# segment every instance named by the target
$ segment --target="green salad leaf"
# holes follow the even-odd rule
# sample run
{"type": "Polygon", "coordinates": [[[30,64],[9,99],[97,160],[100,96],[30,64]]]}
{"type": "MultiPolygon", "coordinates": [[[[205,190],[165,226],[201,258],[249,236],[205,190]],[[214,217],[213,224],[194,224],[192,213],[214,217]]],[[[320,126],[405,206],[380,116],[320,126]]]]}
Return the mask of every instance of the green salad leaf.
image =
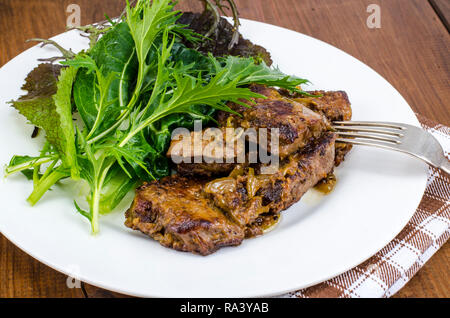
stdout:
{"type": "Polygon", "coordinates": [[[257,64],[253,58],[245,58],[233,56],[230,56],[216,60],[211,54],[210,57],[211,61],[214,65],[216,73],[223,72],[223,81],[238,80],[238,85],[248,85],[253,83],[284,88],[294,91],[300,91],[297,87],[303,84],[309,83],[309,80],[287,75],[279,70],[278,68],[272,68],[267,66],[263,60],[258,63],[257,64]]]}
{"type": "Polygon", "coordinates": [[[12,158],[9,164],[5,169],[5,176],[8,176],[18,172],[23,172],[28,179],[33,180],[33,169],[42,165],[43,164],[51,162],[59,158],[53,155],[40,156],[36,157],[26,156],[20,156],[16,155],[12,157],[12,158]]]}
{"type": "Polygon", "coordinates": [[[13,106],[18,110],[20,114],[27,118],[30,123],[45,130],[47,140],[55,146],[58,150],[62,152],[64,148],[63,143],[64,134],[60,128],[60,118],[56,111],[56,108],[52,96],[39,96],[31,99],[23,98],[19,100],[12,102],[13,106]]]}
{"type": "Polygon", "coordinates": [[[60,119],[55,106],[52,96],[56,93],[58,77],[62,67],[46,63],[43,63],[31,71],[27,77],[22,88],[28,91],[27,95],[22,96],[16,101],[11,102],[12,106],[18,110],[30,123],[45,130],[47,140],[63,152],[62,144],[64,139],[62,130],[60,128],[60,119]]]}
{"type": "Polygon", "coordinates": [[[75,143],[75,133],[72,112],[72,89],[75,78],[76,77],[77,69],[73,67],[66,68],[63,68],[59,77],[57,85],[57,91],[55,95],[53,95],[53,99],[55,106],[55,110],[58,115],[59,120],[58,131],[60,138],[58,145],[59,152],[64,165],[70,167],[71,177],[75,180],[79,178],[79,169],[77,163],[77,153],[75,143]]]}
{"type": "Polygon", "coordinates": [[[97,121],[98,126],[92,134],[94,137],[99,131],[103,131],[111,127],[129,101],[137,67],[134,43],[127,23],[123,22],[116,24],[113,28],[97,41],[88,54],[79,54],[72,60],[67,61],[63,64],[81,67],[74,86],[74,99],[78,110],[85,124],[91,130],[97,121]],[[102,110],[100,117],[97,111],[102,110]],[[112,81],[109,83],[103,79],[105,79],[112,81]]]}

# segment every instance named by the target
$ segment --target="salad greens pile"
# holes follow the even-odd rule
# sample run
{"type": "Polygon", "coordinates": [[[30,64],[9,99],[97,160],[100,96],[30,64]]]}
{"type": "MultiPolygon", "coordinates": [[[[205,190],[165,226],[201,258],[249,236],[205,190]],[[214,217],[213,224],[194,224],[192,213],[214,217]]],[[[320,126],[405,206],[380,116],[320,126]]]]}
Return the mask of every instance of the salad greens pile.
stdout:
{"type": "Polygon", "coordinates": [[[38,156],[14,156],[6,169],[6,175],[22,171],[34,184],[34,189],[27,201],[33,205],[57,182],[65,178],[89,184],[90,192],[87,198],[89,210],[85,211],[75,202],[76,210],[90,221],[94,234],[99,230],[99,215],[112,211],[139,182],[154,180],[170,174],[170,166],[165,154],[170,143],[171,131],[178,127],[192,128],[195,120],[201,120],[205,123],[214,123],[213,115],[216,110],[233,112],[225,103],[229,101],[245,105],[243,101],[262,96],[252,92],[247,86],[252,83],[281,87],[293,91],[299,91],[297,86],[308,81],[296,77],[288,76],[257,59],[232,56],[217,58],[186,47],[181,41],[197,42],[205,39],[177,21],[181,13],[175,10],[171,0],[138,0],[133,8],[127,1],[126,14],[107,28],[100,30],[104,34],[92,41],[89,49],[69,56],[60,65],[42,64],[31,72],[24,87],[28,94],[11,103],[30,123],[43,129],[46,134],[46,143],[38,156]],[[81,120],[73,121],[74,113],[78,113],[81,120]]]}

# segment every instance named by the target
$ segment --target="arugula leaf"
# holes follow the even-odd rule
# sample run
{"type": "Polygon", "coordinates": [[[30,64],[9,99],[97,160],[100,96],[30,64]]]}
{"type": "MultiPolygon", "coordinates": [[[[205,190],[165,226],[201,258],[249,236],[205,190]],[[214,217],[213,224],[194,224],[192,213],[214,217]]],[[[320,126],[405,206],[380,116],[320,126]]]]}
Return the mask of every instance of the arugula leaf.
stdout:
{"type": "Polygon", "coordinates": [[[175,23],[178,18],[179,11],[173,11],[174,5],[171,0],[158,0],[150,1],[139,0],[133,10],[127,0],[127,22],[135,44],[140,68],[145,68],[147,64],[146,61],[147,56],[155,40],[160,33],[165,30],[174,30],[178,27],[175,23]]]}
{"type": "Polygon", "coordinates": [[[87,73],[90,74],[95,71],[97,70],[97,65],[95,61],[87,54],[83,52],[79,53],[74,58],[69,60],[60,62],[62,65],[71,66],[78,69],[79,68],[85,68],[87,69],[87,73]]]}
{"type": "Polygon", "coordinates": [[[55,160],[53,164],[49,167],[39,180],[35,180],[35,185],[33,191],[27,199],[27,200],[31,205],[35,205],[46,192],[56,183],[61,179],[66,178],[70,176],[70,170],[61,165],[55,168],[54,167],[58,160],[55,160]]]}
{"type": "Polygon", "coordinates": [[[91,223],[92,233],[98,233],[98,219],[100,212],[100,206],[101,194],[104,183],[108,176],[109,171],[116,161],[110,154],[103,152],[98,155],[95,152],[95,146],[87,144],[86,135],[80,132],[79,135],[80,143],[80,147],[84,149],[84,153],[79,155],[78,161],[81,168],[80,170],[82,178],[87,181],[91,189],[90,194],[87,200],[90,206],[90,212],[85,212],[79,209],[76,204],[77,209],[82,215],[87,216],[91,223]]]}
{"type": "MultiPolygon", "coordinates": [[[[102,214],[107,214],[113,211],[123,199],[135,186],[139,181],[136,176],[129,177],[117,163],[112,166],[107,175],[102,186],[99,203],[99,212],[102,214]]],[[[91,210],[88,212],[81,209],[75,201],[74,202],[77,211],[89,220],[90,222],[95,221],[95,217],[91,210]]],[[[85,166],[92,174],[90,163],[86,160],[81,159],[81,165],[85,166]]],[[[91,179],[92,175],[91,175],[86,179],[94,180],[91,179]]],[[[91,201],[90,197],[89,201],[91,201]]]]}
{"type": "Polygon", "coordinates": [[[199,73],[201,73],[205,76],[209,76],[209,74],[214,70],[214,66],[210,59],[206,56],[199,52],[193,49],[188,48],[183,43],[175,42],[172,49],[169,61],[177,64],[181,64],[185,66],[190,66],[186,71],[194,77],[198,77],[199,73]]]}
{"type": "Polygon", "coordinates": [[[117,73],[111,72],[104,76],[101,70],[97,66],[94,60],[88,56],[78,56],[72,61],[67,63],[71,65],[84,65],[85,68],[82,76],[88,76],[87,82],[92,84],[87,86],[89,87],[81,86],[87,90],[80,90],[80,86],[77,86],[75,93],[75,101],[78,105],[77,108],[89,131],[87,138],[88,139],[96,134],[99,129],[102,130],[106,128],[115,122],[115,118],[120,114],[120,110],[115,103],[117,99],[111,99],[111,88],[112,84],[117,77],[117,73]],[[85,99],[88,95],[89,99],[85,99]]]}

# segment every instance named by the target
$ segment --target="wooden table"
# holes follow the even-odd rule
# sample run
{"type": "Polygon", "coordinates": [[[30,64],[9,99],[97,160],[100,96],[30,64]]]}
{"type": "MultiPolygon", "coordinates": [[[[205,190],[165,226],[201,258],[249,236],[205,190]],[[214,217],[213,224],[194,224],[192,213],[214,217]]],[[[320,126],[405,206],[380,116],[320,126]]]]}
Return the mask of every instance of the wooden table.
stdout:
{"type": "MultiPolygon", "coordinates": [[[[250,0],[236,0],[242,17],[274,24],[307,34],[340,48],[372,67],[397,88],[416,112],[450,127],[450,81],[450,37],[448,32],[450,9],[449,0],[250,0]],[[366,23],[368,16],[367,7],[374,3],[381,6],[381,28],[369,29],[366,23]]],[[[87,24],[104,19],[104,13],[111,17],[116,16],[122,11],[124,0],[29,0],[25,1],[9,0],[0,0],[0,66],[32,45],[24,40],[37,37],[48,38],[64,31],[68,14],[65,10],[69,4],[78,4],[81,9],[81,24],[87,24]]],[[[0,234],[0,297],[116,297],[120,295],[85,284],[80,288],[70,289],[66,287],[66,276],[40,263],[20,250],[0,234]]],[[[401,297],[450,297],[449,244],[446,244],[396,296],[401,297]]],[[[180,8],[187,10],[201,10],[200,2],[193,0],[180,0],[180,8]]],[[[377,98],[375,91],[373,98],[377,98]]]]}

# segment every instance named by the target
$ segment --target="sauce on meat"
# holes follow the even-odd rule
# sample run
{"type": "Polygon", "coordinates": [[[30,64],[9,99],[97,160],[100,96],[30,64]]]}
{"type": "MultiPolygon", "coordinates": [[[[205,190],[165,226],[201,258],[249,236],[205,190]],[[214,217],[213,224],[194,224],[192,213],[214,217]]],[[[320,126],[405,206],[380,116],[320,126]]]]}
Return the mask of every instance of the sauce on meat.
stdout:
{"type": "Polygon", "coordinates": [[[318,182],[318,183],[314,188],[320,192],[326,195],[332,192],[335,187],[337,180],[335,175],[331,173],[325,178],[318,182]]]}

